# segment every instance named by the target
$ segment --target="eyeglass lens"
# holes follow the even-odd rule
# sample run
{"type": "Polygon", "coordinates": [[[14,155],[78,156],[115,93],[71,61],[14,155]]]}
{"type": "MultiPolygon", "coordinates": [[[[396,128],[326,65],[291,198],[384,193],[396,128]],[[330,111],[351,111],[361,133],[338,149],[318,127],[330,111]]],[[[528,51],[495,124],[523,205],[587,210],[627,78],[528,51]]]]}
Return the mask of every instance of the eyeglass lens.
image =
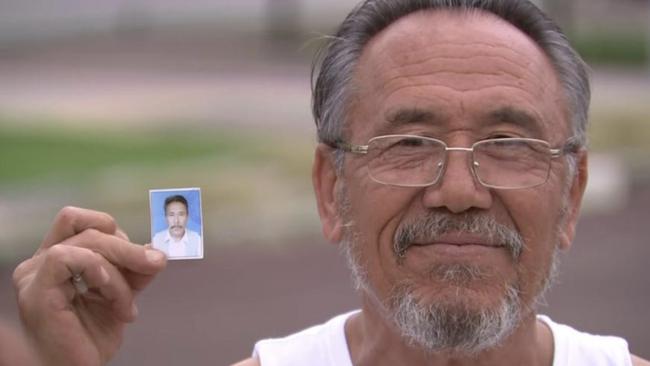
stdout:
{"type": "MultiPolygon", "coordinates": [[[[445,144],[436,140],[419,137],[390,136],[373,139],[369,144],[370,160],[368,166],[370,177],[381,183],[405,186],[421,186],[435,184],[443,173],[447,153],[445,144]]],[[[549,147],[545,142],[525,139],[495,139],[480,142],[474,145],[473,155],[474,161],[472,168],[476,176],[483,185],[498,188],[521,188],[530,187],[544,183],[547,179],[550,167],[549,147]]]]}

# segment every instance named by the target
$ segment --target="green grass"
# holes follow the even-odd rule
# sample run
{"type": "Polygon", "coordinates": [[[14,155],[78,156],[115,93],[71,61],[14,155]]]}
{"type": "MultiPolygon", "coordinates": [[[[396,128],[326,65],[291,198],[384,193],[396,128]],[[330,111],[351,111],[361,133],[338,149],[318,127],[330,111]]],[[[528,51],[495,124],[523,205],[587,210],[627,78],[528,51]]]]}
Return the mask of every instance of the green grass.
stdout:
{"type": "Polygon", "coordinates": [[[41,121],[38,128],[0,118],[0,190],[6,199],[7,209],[28,212],[29,221],[21,215],[5,218],[4,248],[0,255],[0,264],[31,254],[56,213],[64,204],[90,208],[111,213],[135,241],[144,242],[149,241],[148,190],[152,188],[179,187],[201,187],[205,218],[210,224],[205,230],[217,244],[236,242],[242,238],[275,237],[303,230],[312,233],[316,215],[312,210],[311,191],[309,175],[314,143],[309,137],[282,134],[281,131],[224,129],[207,126],[184,126],[184,130],[131,131],[123,134],[115,128],[99,130],[86,127],[54,128],[65,124],[41,121]],[[25,208],[23,202],[35,202],[38,206],[25,208]]]}
{"type": "Polygon", "coordinates": [[[112,167],[144,166],[151,168],[171,166],[185,162],[207,159],[222,159],[230,161],[255,163],[267,160],[282,160],[290,170],[297,165],[303,168],[305,157],[294,157],[301,154],[291,150],[285,141],[269,140],[260,135],[244,134],[233,131],[168,131],[127,133],[80,130],[65,130],[50,128],[19,128],[0,125],[0,182],[7,184],[35,181],[39,182],[51,180],[64,181],[76,181],[83,180],[112,167]]]}
{"type": "Polygon", "coordinates": [[[648,49],[650,40],[647,39],[647,32],[642,29],[634,31],[602,31],[594,30],[590,32],[572,35],[570,38],[572,43],[582,57],[590,64],[600,64],[630,66],[641,66],[649,62],[648,58],[650,53],[648,49]]]}

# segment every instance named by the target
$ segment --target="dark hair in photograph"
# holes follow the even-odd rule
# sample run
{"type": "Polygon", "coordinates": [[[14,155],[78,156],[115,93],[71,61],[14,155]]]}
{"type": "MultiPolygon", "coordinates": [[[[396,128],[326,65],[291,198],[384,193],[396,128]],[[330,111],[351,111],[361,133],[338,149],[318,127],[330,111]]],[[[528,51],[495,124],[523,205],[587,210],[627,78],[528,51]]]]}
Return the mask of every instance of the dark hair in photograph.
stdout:
{"type": "Polygon", "coordinates": [[[188,207],[188,203],[185,197],[181,195],[172,195],[174,196],[170,196],[165,199],[164,208],[164,209],[166,215],[167,206],[172,203],[174,202],[178,202],[182,203],[185,207],[187,211],[189,211],[188,207]]]}

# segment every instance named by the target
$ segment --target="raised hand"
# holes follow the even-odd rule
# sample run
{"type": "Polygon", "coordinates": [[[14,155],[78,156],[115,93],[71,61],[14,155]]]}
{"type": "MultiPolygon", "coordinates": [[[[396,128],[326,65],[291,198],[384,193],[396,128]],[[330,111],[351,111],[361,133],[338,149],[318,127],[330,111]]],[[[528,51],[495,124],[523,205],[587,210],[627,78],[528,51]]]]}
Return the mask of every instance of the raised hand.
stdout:
{"type": "Polygon", "coordinates": [[[125,325],[135,319],[138,311],[133,298],[167,265],[164,253],[148,247],[131,243],[125,233],[120,230],[112,217],[105,213],[72,207],[66,207],[59,212],[43,242],[33,257],[23,262],[15,269],[13,277],[22,321],[39,356],[45,365],[103,365],[112,357],[120,346],[125,325]],[[74,275],[81,280],[81,286],[74,286],[72,279],[74,275]],[[83,291],[84,284],[89,291],[83,291]]]}

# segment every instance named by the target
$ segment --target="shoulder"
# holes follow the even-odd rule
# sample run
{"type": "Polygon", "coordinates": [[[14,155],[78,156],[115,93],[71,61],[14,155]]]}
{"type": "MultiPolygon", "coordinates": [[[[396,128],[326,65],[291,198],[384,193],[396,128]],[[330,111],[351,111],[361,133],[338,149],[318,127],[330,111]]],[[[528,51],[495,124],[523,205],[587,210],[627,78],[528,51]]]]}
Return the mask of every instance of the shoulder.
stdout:
{"type": "Polygon", "coordinates": [[[197,247],[201,245],[202,241],[200,234],[194,231],[187,229],[187,237],[188,243],[189,245],[197,247]]]}
{"type": "Polygon", "coordinates": [[[345,324],[348,318],[360,311],[355,311],[338,315],[325,322],[281,338],[262,339],[254,345],[253,356],[258,358],[262,364],[283,366],[322,365],[352,366],[345,331],[345,324]]]}
{"type": "Polygon", "coordinates": [[[631,355],[632,363],[633,366],[650,366],[650,361],[646,360],[634,355],[631,355]]]}
{"type": "MultiPolygon", "coordinates": [[[[538,316],[538,318],[548,325],[553,335],[555,358],[561,365],[629,365],[631,357],[627,341],[619,337],[592,334],[575,329],[567,325],[556,323],[545,316],[538,316]]],[[[634,366],[636,361],[632,356],[634,366]]]]}
{"type": "Polygon", "coordinates": [[[167,231],[168,230],[164,230],[156,233],[154,235],[152,239],[152,243],[161,244],[163,243],[166,237],[167,231]]]}
{"type": "Polygon", "coordinates": [[[251,358],[244,360],[230,366],[260,366],[260,363],[258,359],[256,358],[251,358]]]}

